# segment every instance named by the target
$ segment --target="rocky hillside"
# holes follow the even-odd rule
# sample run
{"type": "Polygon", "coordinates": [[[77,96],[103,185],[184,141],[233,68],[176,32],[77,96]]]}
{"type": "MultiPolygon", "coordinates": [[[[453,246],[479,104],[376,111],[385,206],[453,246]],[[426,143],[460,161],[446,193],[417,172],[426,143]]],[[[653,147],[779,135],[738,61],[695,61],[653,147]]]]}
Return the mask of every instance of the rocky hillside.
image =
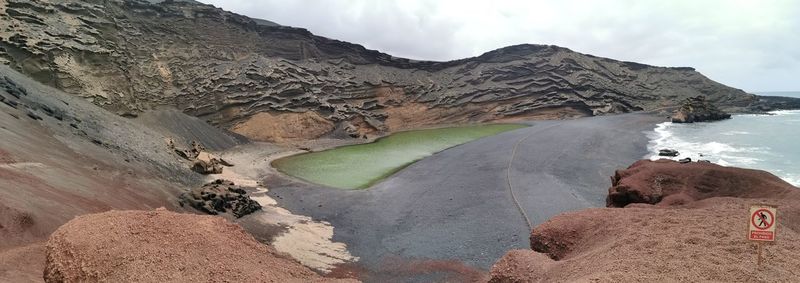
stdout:
{"type": "Polygon", "coordinates": [[[429,124],[529,118],[560,118],[657,109],[674,106],[686,97],[705,96],[712,102],[728,108],[746,107],[757,100],[755,96],[714,82],[691,68],[666,68],[619,61],[578,53],[562,47],[539,45],[518,45],[491,51],[477,57],[445,62],[417,61],[395,57],[354,44],[316,36],[306,30],[269,24],[196,2],[166,1],[159,4],[138,0],[67,0],[0,0],[0,63],[7,64],[37,80],[90,100],[120,115],[132,116],[157,106],[168,105],[254,139],[273,141],[314,138],[322,136],[355,137],[429,124]]]}

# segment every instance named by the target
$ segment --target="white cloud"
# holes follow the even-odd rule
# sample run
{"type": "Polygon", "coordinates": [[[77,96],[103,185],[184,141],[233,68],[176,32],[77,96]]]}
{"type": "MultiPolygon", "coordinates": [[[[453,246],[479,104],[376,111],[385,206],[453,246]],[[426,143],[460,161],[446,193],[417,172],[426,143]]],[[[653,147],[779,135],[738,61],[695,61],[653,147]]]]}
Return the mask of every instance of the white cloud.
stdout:
{"type": "Polygon", "coordinates": [[[795,79],[800,71],[800,2],[791,0],[779,1],[718,0],[644,1],[625,0],[609,1],[555,1],[497,0],[489,1],[359,0],[200,0],[231,11],[287,25],[306,28],[315,34],[356,43],[397,56],[416,59],[449,60],[478,55],[489,50],[520,43],[554,44],[585,53],[622,60],[665,66],[692,66],[717,81],[750,91],[800,90],[800,80],[795,79]]]}

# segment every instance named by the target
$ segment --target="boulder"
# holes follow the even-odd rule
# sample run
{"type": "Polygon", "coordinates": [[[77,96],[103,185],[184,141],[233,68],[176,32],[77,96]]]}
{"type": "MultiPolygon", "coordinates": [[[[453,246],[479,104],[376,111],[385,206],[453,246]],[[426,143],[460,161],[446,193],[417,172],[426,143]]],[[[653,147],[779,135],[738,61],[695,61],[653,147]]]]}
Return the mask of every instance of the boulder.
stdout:
{"type": "Polygon", "coordinates": [[[172,149],[176,154],[182,158],[192,162],[191,169],[196,172],[203,174],[221,174],[223,170],[223,166],[233,166],[233,164],[206,151],[205,147],[194,141],[192,141],[190,149],[184,149],[176,147],[172,139],[167,139],[166,141],[168,148],[172,149]]]}
{"type": "Polygon", "coordinates": [[[218,179],[199,188],[194,188],[189,191],[182,194],[179,199],[180,206],[187,204],[203,212],[214,215],[221,213],[229,213],[238,218],[262,209],[260,204],[249,197],[244,189],[236,185],[230,181],[218,179]]]}
{"type": "Polygon", "coordinates": [[[659,151],[659,156],[664,156],[675,157],[679,155],[679,153],[677,150],[667,149],[662,149],[660,150],[659,151]]]}
{"type": "Polygon", "coordinates": [[[608,189],[607,207],[623,207],[635,203],[655,204],[662,206],[675,205],[697,200],[713,197],[730,197],[755,198],[773,196],[777,197],[790,195],[797,196],[800,192],[794,186],[771,174],[764,171],[721,166],[713,163],[697,162],[681,164],[675,161],[664,159],[654,161],[640,160],[624,170],[617,170],[612,178],[612,186],[608,189]]]}
{"type": "Polygon", "coordinates": [[[194,171],[203,174],[221,174],[223,170],[223,163],[217,158],[213,155],[204,151],[199,153],[193,162],[192,169],[194,171]]]}
{"type": "Polygon", "coordinates": [[[732,116],[724,112],[706,100],[705,96],[698,96],[692,97],[686,99],[681,107],[672,115],[672,123],[687,123],[712,121],[728,119],[732,116]]]}

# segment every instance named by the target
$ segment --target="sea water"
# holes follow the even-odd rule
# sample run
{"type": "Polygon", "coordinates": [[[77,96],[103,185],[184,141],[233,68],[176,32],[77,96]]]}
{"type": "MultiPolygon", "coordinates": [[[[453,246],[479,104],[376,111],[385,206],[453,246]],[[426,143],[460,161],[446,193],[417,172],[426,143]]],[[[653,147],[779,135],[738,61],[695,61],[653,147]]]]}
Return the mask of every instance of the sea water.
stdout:
{"type": "MultiPolygon", "coordinates": [[[[796,186],[800,186],[800,110],[773,111],[768,115],[733,115],[732,119],[708,123],[676,124],[669,122],[658,124],[654,131],[647,134],[650,138],[648,159],[667,158],[658,156],[659,149],[676,149],[681,155],[671,158],[676,160],[688,157],[694,160],[707,160],[722,165],[765,170],[796,186]]],[[[759,93],[760,95],[800,97],[800,92],[781,92],[779,93],[759,93]]]]}

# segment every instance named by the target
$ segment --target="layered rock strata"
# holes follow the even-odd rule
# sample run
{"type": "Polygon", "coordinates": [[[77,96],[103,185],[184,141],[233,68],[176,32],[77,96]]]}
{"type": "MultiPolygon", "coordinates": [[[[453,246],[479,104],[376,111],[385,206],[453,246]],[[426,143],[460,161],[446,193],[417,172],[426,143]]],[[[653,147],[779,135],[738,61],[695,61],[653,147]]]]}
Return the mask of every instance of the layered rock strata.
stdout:
{"type": "Polygon", "coordinates": [[[131,117],[158,106],[167,105],[257,140],[278,141],[304,140],[324,136],[348,138],[433,124],[475,122],[522,118],[564,118],[676,107],[686,97],[704,96],[710,102],[729,108],[741,109],[757,101],[756,96],[716,83],[691,68],[665,68],[592,56],[555,46],[525,44],[501,48],[476,57],[444,62],[418,61],[395,57],[354,44],[316,36],[303,29],[270,24],[192,1],[166,1],[156,4],[139,0],[86,1],[18,0],[0,0],[0,60],[40,81],[88,99],[118,114],[131,117]]]}

